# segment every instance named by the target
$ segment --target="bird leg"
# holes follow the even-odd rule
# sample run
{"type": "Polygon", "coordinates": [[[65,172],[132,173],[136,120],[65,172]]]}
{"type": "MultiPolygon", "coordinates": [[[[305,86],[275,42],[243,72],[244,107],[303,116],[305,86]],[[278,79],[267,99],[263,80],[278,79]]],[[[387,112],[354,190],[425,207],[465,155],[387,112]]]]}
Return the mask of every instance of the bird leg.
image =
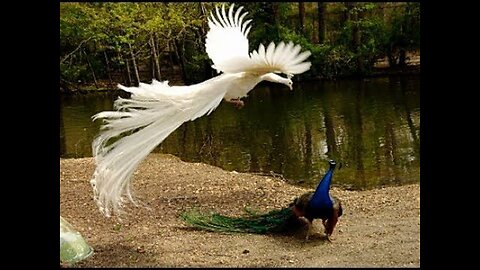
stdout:
{"type": "Polygon", "coordinates": [[[310,237],[313,225],[312,222],[308,221],[308,228],[307,233],[305,239],[305,241],[308,241],[309,239],[309,235],[310,237]]]}
{"type": "Polygon", "coordinates": [[[238,98],[236,99],[225,100],[227,101],[225,102],[231,103],[236,107],[240,109],[244,107],[244,102],[238,98]]]}
{"type": "Polygon", "coordinates": [[[305,241],[308,241],[309,237],[311,233],[312,227],[312,222],[304,216],[301,216],[297,218],[306,224],[308,228],[307,229],[306,238],[305,236],[305,241]]]}
{"type": "Polygon", "coordinates": [[[325,237],[327,241],[331,243],[332,242],[329,237],[330,237],[331,234],[332,233],[327,230],[327,226],[329,226],[328,221],[328,219],[322,219],[322,223],[325,229],[325,237]]]}
{"type": "Polygon", "coordinates": [[[327,219],[323,220],[322,218],[322,222],[324,226],[325,230],[326,239],[330,242],[332,241],[329,238],[332,234],[335,227],[337,223],[339,214],[339,209],[340,208],[336,207],[333,209],[333,213],[331,217],[327,219]]]}

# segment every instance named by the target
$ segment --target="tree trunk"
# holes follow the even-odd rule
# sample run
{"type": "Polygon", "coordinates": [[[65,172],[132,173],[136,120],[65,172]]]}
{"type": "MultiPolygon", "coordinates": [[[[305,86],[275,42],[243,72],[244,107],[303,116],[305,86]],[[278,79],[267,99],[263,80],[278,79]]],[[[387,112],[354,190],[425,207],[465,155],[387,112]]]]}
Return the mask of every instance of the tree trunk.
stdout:
{"type": "Polygon", "coordinates": [[[325,18],[326,12],[326,8],[327,4],[324,2],[317,2],[318,10],[318,40],[320,44],[324,43],[326,38],[326,16],[325,18]]]}
{"type": "Polygon", "coordinates": [[[180,45],[178,40],[176,38],[173,43],[174,47],[175,45],[175,51],[174,49],[177,58],[179,61],[182,73],[182,79],[186,84],[187,82],[187,76],[185,68],[184,54],[179,45],[180,45]]]}
{"type": "Polygon", "coordinates": [[[111,75],[111,71],[108,58],[106,51],[104,51],[104,55],[107,69],[107,73],[109,80],[110,86],[108,87],[113,88],[114,85],[113,82],[111,75]]]}
{"type": "MultiPolygon", "coordinates": [[[[162,63],[162,54],[165,49],[164,47],[161,51],[159,47],[158,37],[156,32],[154,32],[155,48],[157,53],[158,61],[161,67],[162,63]]],[[[159,69],[160,74],[161,76],[161,69],[159,69]]]]}
{"type": "Polygon", "coordinates": [[[150,39],[151,43],[150,42],[151,47],[153,63],[154,63],[153,70],[154,70],[153,75],[156,80],[160,81],[161,79],[160,66],[157,52],[155,44],[155,40],[153,34],[152,34],[150,39]]]}
{"type": "Polygon", "coordinates": [[[140,79],[138,69],[136,62],[135,56],[133,50],[133,49],[130,43],[127,45],[129,45],[130,53],[132,58],[132,62],[134,71],[137,84],[138,86],[140,82],[140,79]]]}
{"type": "Polygon", "coordinates": [[[274,27],[275,25],[275,30],[278,31],[279,23],[279,19],[278,21],[279,15],[278,16],[279,10],[279,2],[273,2],[271,3],[272,15],[272,20],[274,27]]]}
{"type": "Polygon", "coordinates": [[[298,2],[299,12],[299,30],[301,35],[305,35],[304,30],[305,32],[305,3],[303,2],[298,2]]]}
{"type": "Polygon", "coordinates": [[[170,68],[170,73],[173,74],[175,73],[175,71],[174,67],[176,63],[174,58],[175,48],[172,40],[169,40],[166,42],[167,46],[166,51],[168,55],[168,59],[170,62],[169,66],[170,68]]]}
{"type": "MultiPolygon", "coordinates": [[[[405,6],[404,15],[405,13],[404,18],[402,22],[401,33],[405,37],[408,35],[410,23],[413,20],[407,15],[411,14],[411,6],[407,3],[405,6]]],[[[406,53],[407,49],[409,45],[409,41],[405,38],[403,38],[401,44],[400,43],[399,54],[398,59],[399,59],[398,64],[401,68],[406,66],[406,58],[407,60],[406,53]]]]}
{"type": "Polygon", "coordinates": [[[363,55],[360,54],[361,38],[361,34],[358,25],[355,25],[353,28],[353,34],[354,50],[357,54],[357,70],[360,74],[364,74],[365,70],[364,59],[363,55]]]}
{"type": "Polygon", "coordinates": [[[398,62],[398,66],[403,68],[404,67],[406,66],[406,50],[404,48],[400,48],[399,53],[398,62]]]}
{"type": "Polygon", "coordinates": [[[83,49],[83,52],[85,56],[87,63],[91,71],[93,78],[96,89],[99,89],[95,73],[93,68],[89,60],[89,58],[86,52],[83,49]]]}
{"type": "Polygon", "coordinates": [[[343,25],[348,21],[350,20],[350,10],[353,8],[354,2],[344,2],[345,10],[344,8],[343,15],[343,21],[342,25],[343,25]]]}
{"type": "Polygon", "coordinates": [[[128,85],[131,86],[132,86],[132,81],[130,68],[129,61],[126,57],[125,61],[126,63],[127,76],[128,80],[128,85]]]}
{"type": "MultiPolygon", "coordinates": [[[[360,53],[361,39],[361,34],[358,23],[360,16],[359,12],[356,12],[351,15],[351,19],[353,23],[352,31],[353,45],[354,51],[357,55],[357,71],[360,75],[365,73],[364,58],[360,53]]],[[[355,5],[356,4],[352,4],[352,9],[355,5]]]]}
{"type": "Polygon", "coordinates": [[[150,75],[152,79],[156,79],[155,74],[155,65],[154,60],[153,53],[150,43],[151,45],[151,41],[149,39],[150,52],[151,52],[150,56],[149,67],[150,75]]]}
{"type": "MultiPolygon", "coordinates": [[[[390,68],[393,68],[397,66],[397,57],[395,55],[394,50],[393,52],[392,48],[388,48],[386,54],[387,54],[387,58],[389,65],[390,68]]],[[[390,47],[392,47],[391,45],[390,47]]]]}
{"type": "MultiPolygon", "coordinates": [[[[260,6],[258,7],[263,11],[261,16],[263,21],[264,26],[264,30],[269,37],[278,37],[279,32],[279,19],[278,21],[279,15],[278,17],[279,9],[279,3],[277,2],[261,2],[260,6]]],[[[262,42],[266,42],[264,39],[262,42]]]]}
{"type": "MultiPolygon", "coordinates": [[[[125,73],[125,69],[123,69],[121,73],[122,79],[124,85],[128,85],[128,82],[127,77],[125,73]]],[[[120,59],[126,59],[121,55],[120,51],[116,50],[116,55],[120,62],[120,59]]]]}
{"type": "MultiPolygon", "coordinates": [[[[212,67],[211,68],[210,60],[206,58],[203,62],[204,70],[204,79],[208,79],[214,76],[214,71],[212,67]]],[[[204,43],[205,45],[205,39],[208,27],[204,19],[202,22],[202,26],[199,31],[200,31],[200,36],[202,47],[204,43]]],[[[204,7],[202,2],[198,2],[199,6],[200,13],[203,19],[205,17],[206,13],[205,7],[204,7]]]]}

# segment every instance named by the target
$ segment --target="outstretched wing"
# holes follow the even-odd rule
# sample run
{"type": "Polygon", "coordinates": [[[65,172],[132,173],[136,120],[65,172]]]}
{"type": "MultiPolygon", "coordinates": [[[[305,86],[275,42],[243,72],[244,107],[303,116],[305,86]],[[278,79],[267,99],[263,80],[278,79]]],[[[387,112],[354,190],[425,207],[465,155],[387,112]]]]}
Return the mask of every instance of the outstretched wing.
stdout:
{"type": "Polygon", "coordinates": [[[252,52],[248,61],[243,61],[233,64],[225,63],[223,71],[227,73],[246,72],[252,72],[262,74],[271,72],[288,74],[286,75],[300,74],[310,69],[312,63],[308,62],[303,62],[311,55],[310,51],[305,51],[301,53],[301,45],[295,45],[291,42],[285,44],[282,40],[277,47],[272,41],[269,45],[266,50],[263,44],[259,44],[259,49],[252,52]]]}
{"type": "Polygon", "coordinates": [[[287,44],[280,42],[277,47],[272,41],[267,48],[261,43],[258,49],[248,55],[248,41],[247,36],[251,27],[247,27],[251,20],[243,21],[248,12],[240,14],[243,7],[239,7],[233,17],[234,7],[233,3],[227,15],[225,11],[225,7],[223,4],[221,15],[218,8],[216,8],[217,19],[212,13],[208,21],[210,29],[207,34],[206,45],[207,53],[214,63],[213,67],[219,72],[229,73],[248,72],[263,74],[271,72],[282,73],[289,75],[298,74],[302,73],[310,69],[311,62],[304,62],[311,54],[309,51],[301,52],[301,45],[294,45],[291,41],[287,44]]]}
{"type": "Polygon", "coordinates": [[[208,20],[209,30],[206,36],[206,52],[214,64],[213,67],[219,72],[224,70],[222,68],[225,62],[243,61],[248,60],[249,45],[247,36],[251,28],[246,26],[253,20],[242,21],[248,12],[241,13],[243,7],[238,8],[234,16],[234,4],[232,4],[227,15],[225,9],[225,5],[222,6],[221,15],[217,6],[216,11],[217,19],[212,13],[208,20]]]}

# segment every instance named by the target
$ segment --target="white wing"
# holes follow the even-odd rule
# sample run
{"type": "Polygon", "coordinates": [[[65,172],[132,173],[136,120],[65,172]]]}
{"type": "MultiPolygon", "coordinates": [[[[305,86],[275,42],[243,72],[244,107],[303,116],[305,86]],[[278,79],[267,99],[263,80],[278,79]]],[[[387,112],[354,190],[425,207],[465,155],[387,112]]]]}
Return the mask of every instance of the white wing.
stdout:
{"type": "Polygon", "coordinates": [[[222,70],[227,73],[250,72],[262,74],[271,72],[289,74],[287,75],[300,74],[310,69],[312,63],[308,62],[303,62],[311,55],[310,51],[305,51],[301,53],[301,45],[295,45],[291,42],[285,44],[282,40],[277,47],[272,41],[269,45],[266,50],[263,44],[260,44],[258,50],[252,52],[248,61],[234,61],[234,59],[223,63],[222,70]]]}
{"type": "Polygon", "coordinates": [[[280,42],[277,47],[272,41],[265,50],[265,45],[260,44],[259,49],[253,52],[248,55],[248,41],[247,36],[251,28],[246,28],[252,20],[242,21],[248,12],[243,13],[240,18],[239,15],[243,7],[239,7],[233,17],[234,8],[232,3],[227,16],[225,10],[225,6],[222,6],[222,13],[216,8],[217,19],[212,13],[209,19],[209,25],[210,29],[207,34],[206,45],[207,53],[214,63],[214,68],[225,73],[251,72],[262,74],[271,72],[280,73],[284,73],[290,75],[303,73],[311,67],[311,62],[304,62],[311,54],[309,51],[301,52],[301,45],[294,45],[291,41],[287,44],[280,42]]]}
{"type": "Polygon", "coordinates": [[[247,11],[240,15],[241,11],[244,7],[240,7],[236,12],[234,16],[233,12],[234,4],[232,4],[228,12],[228,16],[227,17],[224,4],[222,7],[221,15],[217,6],[216,11],[218,21],[212,13],[208,20],[209,30],[206,36],[206,51],[218,72],[222,71],[223,63],[231,61],[243,61],[248,60],[249,45],[247,37],[251,27],[247,27],[251,20],[243,21],[244,17],[249,13],[247,11]]]}

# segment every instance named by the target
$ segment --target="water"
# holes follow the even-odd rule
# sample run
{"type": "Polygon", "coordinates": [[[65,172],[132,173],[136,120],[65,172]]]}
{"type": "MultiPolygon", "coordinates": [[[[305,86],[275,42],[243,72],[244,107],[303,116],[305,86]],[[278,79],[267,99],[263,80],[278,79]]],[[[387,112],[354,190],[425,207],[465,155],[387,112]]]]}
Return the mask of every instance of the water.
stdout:
{"type": "MultiPolygon", "coordinates": [[[[366,80],[344,80],[333,82],[311,82],[295,83],[293,92],[280,85],[262,83],[245,100],[246,106],[240,110],[224,102],[210,115],[184,124],[167,138],[154,152],[171,153],[189,162],[202,162],[218,166],[230,171],[281,174],[288,183],[314,188],[327,169],[329,159],[336,159],[338,169],[334,176],[333,185],[351,189],[367,189],[376,187],[418,183],[420,178],[420,76],[403,76],[397,77],[374,78],[366,80]]],[[[92,123],[91,115],[104,110],[111,110],[113,101],[121,92],[61,97],[60,149],[62,158],[83,157],[91,156],[91,143],[99,128],[99,122],[92,123]]]]}

